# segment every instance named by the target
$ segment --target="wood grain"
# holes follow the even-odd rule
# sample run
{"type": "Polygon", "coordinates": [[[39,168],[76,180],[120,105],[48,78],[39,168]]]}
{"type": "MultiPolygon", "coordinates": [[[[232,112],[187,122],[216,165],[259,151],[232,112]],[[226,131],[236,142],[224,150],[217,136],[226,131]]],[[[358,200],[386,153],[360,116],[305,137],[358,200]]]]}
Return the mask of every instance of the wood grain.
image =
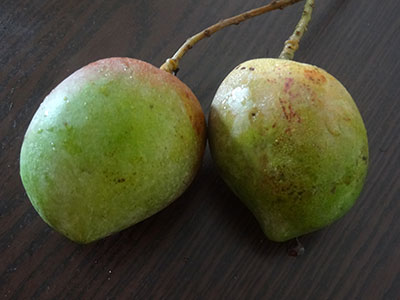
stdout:
{"type": "MultiPolygon", "coordinates": [[[[294,59],[317,65],[329,71],[346,86],[356,101],[367,127],[370,147],[370,167],[365,187],[355,207],[342,219],[327,228],[301,238],[306,248],[305,256],[294,258],[287,255],[288,243],[272,243],[265,238],[254,218],[226,186],[216,172],[208,150],[197,178],[184,195],[166,209],[145,221],[111,237],[86,246],[76,245],[53,231],[37,215],[26,196],[19,177],[19,153],[24,133],[33,115],[43,99],[61,80],[83,65],[103,57],[126,56],[138,58],[158,66],[178,48],[186,38],[220,19],[263,4],[262,0],[230,1],[92,0],[49,1],[31,0],[2,0],[0,7],[0,299],[391,299],[400,299],[400,100],[400,33],[400,2],[396,0],[379,1],[345,0],[316,1],[314,17],[294,59]]],[[[243,61],[258,57],[276,57],[297,21],[302,5],[298,4],[283,11],[274,12],[220,32],[200,43],[182,60],[179,76],[197,95],[206,114],[218,85],[231,69],[243,61]]]]}

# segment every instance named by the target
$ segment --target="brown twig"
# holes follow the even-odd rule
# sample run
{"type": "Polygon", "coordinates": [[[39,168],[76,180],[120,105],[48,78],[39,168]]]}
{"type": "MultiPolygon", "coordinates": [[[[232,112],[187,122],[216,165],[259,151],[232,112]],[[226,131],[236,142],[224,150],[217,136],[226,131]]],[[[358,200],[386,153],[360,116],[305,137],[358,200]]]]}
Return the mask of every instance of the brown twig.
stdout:
{"type": "Polygon", "coordinates": [[[312,12],[314,5],[314,0],[306,0],[302,15],[293,33],[285,43],[284,47],[279,57],[280,59],[284,59],[293,60],[295,51],[299,48],[299,44],[301,39],[304,34],[311,19],[312,12]]]}
{"type": "Polygon", "coordinates": [[[177,51],[172,58],[167,59],[165,63],[159,68],[170,73],[175,73],[179,68],[179,62],[185,53],[193,47],[196,43],[205,38],[210,36],[216,32],[226,27],[234,24],[237,25],[242,22],[246,20],[263,14],[270,11],[278,9],[282,9],[288,6],[297,3],[303,0],[273,0],[270,4],[254,9],[247,11],[243,13],[227,19],[222,20],[215,24],[209,27],[188,39],[186,41],[177,51]]]}

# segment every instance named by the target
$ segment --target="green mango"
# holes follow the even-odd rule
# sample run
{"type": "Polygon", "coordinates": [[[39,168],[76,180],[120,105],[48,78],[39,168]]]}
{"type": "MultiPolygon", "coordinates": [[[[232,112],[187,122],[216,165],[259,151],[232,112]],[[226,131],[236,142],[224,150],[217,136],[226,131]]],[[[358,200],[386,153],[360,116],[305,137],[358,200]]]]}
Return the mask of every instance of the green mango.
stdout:
{"type": "Polygon", "coordinates": [[[274,241],[285,241],[319,229],[342,217],[354,204],[361,191],[367,171],[368,159],[368,146],[366,130],[358,109],[351,96],[339,81],[325,71],[315,66],[282,59],[256,59],[240,64],[225,78],[218,90],[212,103],[209,120],[209,140],[211,153],[224,180],[234,192],[254,214],[268,238],[274,241]]]}
{"type": "Polygon", "coordinates": [[[161,210],[182,194],[193,179],[201,163],[205,145],[205,120],[200,104],[189,88],[174,76],[142,61],[128,58],[108,58],[89,64],[74,73],[58,85],[45,99],[35,114],[26,132],[20,155],[20,173],[24,187],[35,209],[49,225],[75,242],[88,243],[119,231],[143,220],[161,210]]]}

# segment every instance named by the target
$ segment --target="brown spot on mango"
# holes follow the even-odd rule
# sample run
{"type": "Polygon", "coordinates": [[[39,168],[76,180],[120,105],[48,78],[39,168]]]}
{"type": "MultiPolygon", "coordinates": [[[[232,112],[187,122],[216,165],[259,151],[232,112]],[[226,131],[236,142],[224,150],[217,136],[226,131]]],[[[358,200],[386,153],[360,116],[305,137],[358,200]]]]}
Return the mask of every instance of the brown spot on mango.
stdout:
{"type": "Polygon", "coordinates": [[[250,121],[254,121],[259,112],[256,108],[253,108],[249,113],[249,119],[250,121]]]}
{"type": "Polygon", "coordinates": [[[331,188],[330,192],[333,194],[336,192],[336,185],[335,185],[331,188]]]}
{"type": "Polygon", "coordinates": [[[279,101],[285,118],[290,122],[295,121],[295,120],[299,123],[301,123],[301,119],[300,117],[289,102],[282,98],[279,98],[279,101]]]}
{"type": "Polygon", "coordinates": [[[304,72],[304,76],[309,80],[316,84],[322,84],[326,83],[327,80],[326,77],[320,72],[321,71],[315,68],[311,69],[305,69],[304,72]]]}

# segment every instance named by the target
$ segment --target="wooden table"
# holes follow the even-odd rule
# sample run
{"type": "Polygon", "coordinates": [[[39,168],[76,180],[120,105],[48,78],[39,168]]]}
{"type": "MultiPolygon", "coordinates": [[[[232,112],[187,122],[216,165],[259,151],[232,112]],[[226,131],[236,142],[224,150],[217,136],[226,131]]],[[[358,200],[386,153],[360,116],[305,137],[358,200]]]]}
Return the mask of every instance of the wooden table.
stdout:
{"type": "MultiPolygon", "coordinates": [[[[307,250],[303,256],[295,258],[286,255],[291,243],[274,243],[267,240],[252,215],[227,187],[217,173],[208,150],[199,174],[188,190],[168,208],[139,224],[103,240],[84,246],[73,243],[49,228],[33,209],[24,191],[19,175],[19,154],[23,137],[31,118],[43,99],[59,82],[78,68],[100,58],[115,56],[126,56],[138,58],[158,66],[178,48],[186,38],[218,20],[257,6],[264,5],[265,1],[240,1],[206,0],[202,1],[88,0],[3,0],[0,4],[0,196],[0,299],[389,299],[400,299],[400,75],[400,2],[396,0],[334,0],[316,1],[313,19],[296,55],[296,60],[320,66],[338,78],[352,94],[365,121],[369,136],[370,154],[370,168],[364,189],[354,208],[343,218],[329,227],[300,238],[307,250]]],[[[298,19],[303,4],[297,4],[282,11],[276,11],[222,31],[200,43],[184,57],[178,76],[195,92],[207,116],[214,93],[223,79],[232,68],[246,60],[259,57],[276,57],[298,19]]]]}

